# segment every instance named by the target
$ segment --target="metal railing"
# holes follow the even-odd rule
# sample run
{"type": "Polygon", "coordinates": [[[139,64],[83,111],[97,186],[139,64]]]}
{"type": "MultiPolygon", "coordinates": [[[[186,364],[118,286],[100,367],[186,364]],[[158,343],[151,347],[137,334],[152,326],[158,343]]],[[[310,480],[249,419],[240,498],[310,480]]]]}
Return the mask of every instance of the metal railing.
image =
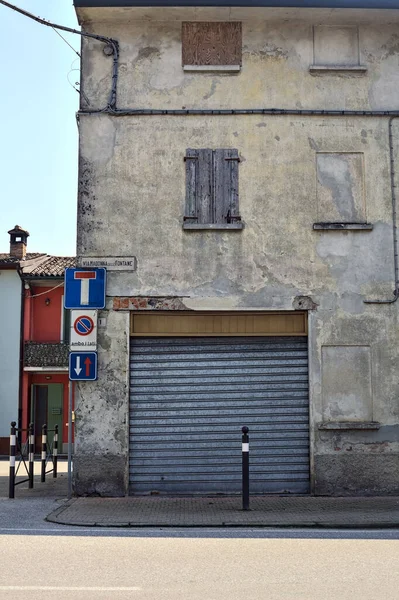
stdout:
{"type": "MultiPolygon", "coordinates": [[[[11,422],[10,439],[9,488],[9,499],[15,498],[15,487],[28,481],[29,489],[33,489],[34,485],[34,469],[35,455],[34,450],[35,440],[33,423],[30,423],[28,429],[17,428],[15,421],[11,422]],[[22,464],[28,476],[25,480],[15,481],[22,464]],[[27,438],[24,444],[19,441],[17,433],[22,433],[27,432],[27,438]],[[24,459],[27,455],[28,460],[24,459]]],[[[41,467],[41,482],[46,482],[46,474],[53,473],[53,478],[57,478],[58,448],[58,424],[53,430],[48,430],[47,425],[43,424],[42,428],[41,467]],[[48,443],[48,432],[54,432],[52,443],[48,443]],[[52,469],[46,470],[50,460],[52,463],[52,469]]]]}

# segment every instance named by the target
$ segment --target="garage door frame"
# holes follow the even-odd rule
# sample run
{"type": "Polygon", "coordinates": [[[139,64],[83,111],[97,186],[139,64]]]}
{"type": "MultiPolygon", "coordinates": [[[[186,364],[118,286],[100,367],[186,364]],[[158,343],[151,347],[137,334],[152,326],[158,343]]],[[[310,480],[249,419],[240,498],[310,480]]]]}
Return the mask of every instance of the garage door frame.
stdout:
{"type": "MultiPolygon", "coordinates": [[[[252,322],[247,319],[253,315],[257,317],[267,315],[267,317],[288,317],[301,315],[303,326],[301,331],[298,330],[298,321],[296,321],[296,331],[288,331],[288,328],[284,331],[279,330],[279,334],[275,333],[266,332],[261,328],[257,328],[252,331],[247,331],[233,335],[225,332],[224,333],[212,331],[205,334],[202,331],[196,335],[188,332],[177,333],[174,328],[173,332],[166,329],[162,332],[159,331],[159,320],[158,322],[157,331],[152,332],[149,336],[148,331],[134,331],[134,326],[138,320],[133,318],[144,314],[140,312],[131,314],[132,337],[144,337],[148,338],[155,337],[210,337],[238,337],[242,336],[249,337],[265,337],[302,336],[307,335],[307,312],[298,313],[282,312],[265,313],[255,312],[238,313],[234,312],[228,313],[224,312],[202,313],[187,313],[184,311],[177,313],[174,311],[162,311],[162,316],[172,316],[176,319],[180,319],[188,315],[200,318],[206,315],[209,327],[209,316],[216,317],[216,322],[221,323],[220,317],[230,316],[236,319],[243,316],[248,324],[252,322]]],[[[311,453],[312,441],[311,436],[310,423],[308,423],[309,427],[308,431],[309,453],[309,475],[310,493],[312,489],[311,462],[311,453]]],[[[145,320],[148,324],[149,317],[154,318],[161,316],[159,311],[145,315],[145,320]]],[[[292,323],[292,320],[286,319],[285,323],[292,323]]],[[[307,394],[309,400],[310,389],[307,394]]],[[[309,366],[307,374],[309,379],[309,366]]],[[[309,408],[309,419],[310,417],[310,405],[309,408]]],[[[261,323],[266,321],[259,320],[261,323]]]]}

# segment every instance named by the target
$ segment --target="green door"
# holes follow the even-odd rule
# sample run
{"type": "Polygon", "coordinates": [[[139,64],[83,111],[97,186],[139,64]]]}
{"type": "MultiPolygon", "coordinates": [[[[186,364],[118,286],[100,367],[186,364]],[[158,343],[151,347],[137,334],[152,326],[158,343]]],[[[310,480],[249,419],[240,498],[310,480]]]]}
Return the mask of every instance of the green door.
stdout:
{"type": "Polygon", "coordinates": [[[58,425],[58,452],[62,452],[62,439],[63,407],[63,384],[48,384],[48,402],[47,423],[49,432],[48,435],[48,443],[53,444],[54,431],[55,425],[58,425]]]}
{"type": "Polygon", "coordinates": [[[40,453],[42,446],[42,428],[43,424],[47,423],[48,413],[47,409],[48,393],[48,385],[32,385],[32,392],[31,420],[34,424],[35,450],[36,453],[40,453]]]}

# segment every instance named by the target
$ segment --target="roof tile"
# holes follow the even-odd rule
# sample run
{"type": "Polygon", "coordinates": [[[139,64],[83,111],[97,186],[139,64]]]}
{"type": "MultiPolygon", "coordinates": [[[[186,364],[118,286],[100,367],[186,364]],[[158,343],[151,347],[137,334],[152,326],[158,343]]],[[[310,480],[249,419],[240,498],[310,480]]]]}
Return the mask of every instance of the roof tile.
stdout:
{"type": "Polygon", "coordinates": [[[72,268],[76,266],[76,257],[60,257],[48,256],[45,260],[40,262],[38,265],[34,264],[27,267],[22,266],[22,271],[24,275],[28,275],[31,277],[63,277],[65,268],[72,268]]]}
{"type": "Polygon", "coordinates": [[[40,257],[46,256],[45,254],[41,253],[27,253],[25,259],[21,261],[17,258],[12,256],[11,257],[9,253],[0,253],[0,264],[11,264],[16,263],[28,261],[36,259],[40,257]]]}
{"type": "Polygon", "coordinates": [[[63,277],[65,268],[76,267],[76,257],[58,257],[52,256],[42,253],[27,253],[25,259],[21,260],[6,253],[0,253],[0,266],[14,265],[20,268],[23,276],[36,277],[63,277]]]}

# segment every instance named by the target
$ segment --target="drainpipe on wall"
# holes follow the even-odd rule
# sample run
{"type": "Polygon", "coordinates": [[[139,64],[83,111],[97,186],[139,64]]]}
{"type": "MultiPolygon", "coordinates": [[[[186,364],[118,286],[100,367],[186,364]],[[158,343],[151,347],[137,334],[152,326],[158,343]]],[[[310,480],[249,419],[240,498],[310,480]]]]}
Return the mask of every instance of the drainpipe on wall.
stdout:
{"type": "Polygon", "coordinates": [[[22,420],[23,388],[23,381],[24,353],[24,332],[25,302],[25,286],[24,281],[22,277],[22,269],[18,265],[17,271],[21,281],[21,298],[20,321],[20,346],[19,369],[18,401],[18,436],[20,444],[22,443],[22,420]]]}
{"type": "Polygon", "coordinates": [[[394,295],[393,299],[385,300],[364,300],[364,303],[369,304],[393,304],[398,300],[399,294],[399,273],[398,250],[397,219],[397,201],[395,179],[395,163],[393,141],[393,121],[399,117],[397,116],[392,116],[389,120],[389,127],[388,125],[389,134],[390,170],[391,188],[392,209],[393,231],[394,268],[394,281],[395,286],[393,294],[394,295]]]}
{"type": "MultiPolygon", "coordinates": [[[[26,342],[31,341],[32,337],[32,328],[33,308],[31,300],[32,290],[30,283],[25,280],[24,283],[24,297],[23,295],[24,310],[23,317],[24,321],[22,325],[24,337],[23,344],[23,351],[26,342]]],[[[31,380],[29,375],[24,372],[24,361],[23,359],[22,372],[22,396],[21,400],[22,404],[22,427],[28,428],[30,420],[30,412],[29,408],[32,406],[31,399],[31,393],[30,386],[31,380]],[[24,418],[24,409],[26,410],[25,415],[25,421],[24,418]]]]}

